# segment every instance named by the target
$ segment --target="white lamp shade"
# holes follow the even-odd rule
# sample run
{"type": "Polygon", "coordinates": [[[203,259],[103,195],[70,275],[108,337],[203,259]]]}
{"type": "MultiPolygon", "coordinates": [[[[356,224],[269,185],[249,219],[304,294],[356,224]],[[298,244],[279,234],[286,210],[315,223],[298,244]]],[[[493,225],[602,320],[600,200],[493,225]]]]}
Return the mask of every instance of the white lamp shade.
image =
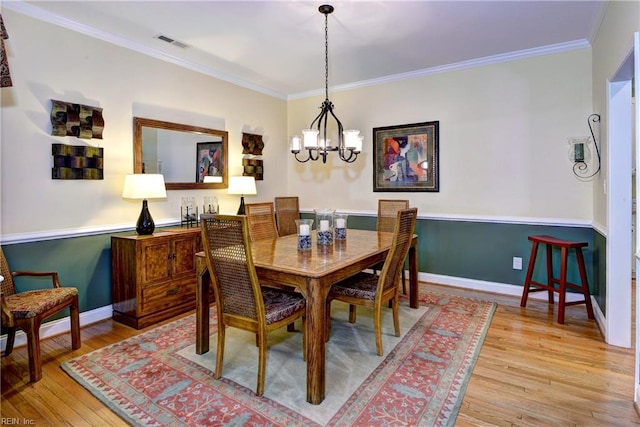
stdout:
{"type": "Polygon", "coordinates": [[[228,194],[251,195],[257,194],[257,191],[255,182],[255,178],[251,176],[233,176],[229,178],[228,194]]]}
{"type": "Polygon", "coordinates": [[[142,199],[163,198],[167,197],[163,174],[130,174],[125,177],[125,181],[122,196],[123,198],[132,199],[142,199]]]}

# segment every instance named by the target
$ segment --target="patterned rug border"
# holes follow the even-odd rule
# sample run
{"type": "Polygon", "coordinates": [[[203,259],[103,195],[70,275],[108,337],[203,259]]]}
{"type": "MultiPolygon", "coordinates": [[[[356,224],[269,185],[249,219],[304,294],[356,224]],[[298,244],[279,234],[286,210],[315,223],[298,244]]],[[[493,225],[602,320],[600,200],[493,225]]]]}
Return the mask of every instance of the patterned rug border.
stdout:
{"type": "MultiPolygon", "coordinates": [[[[399,346],[410,344],[412,347],[421,343],[409,343],[410,338],[416,328],[420,328],[426,317],[433,317],[426,328],[436,340],[465,335],[465,330],[451,331],[438,322],[442,313],[446,308],[449,316],[459,316],[458,322],[466,316],[476,320],[477,324],[455,348],[462,358],[455,363],[448,363],[447,371],[437,378],[446,377],[449,382],[447,388],[437,384],[429,386],[438,393],[437,399],[429,398],[428,403],[419,414],[417,425],[454,425],[470,379],[497,306],[493,302],[421,289],[420,303],[436,308],[426,312],[398,344],[359,387],[327,425],[365,425],[356,418],[366,411],[377,394],[385,390],[375,384],[385,384],[387,379],[380,379],[381,372],[387,370],[387,375],[395,374],[399,365],[406,362],[406,358],[413,356],[437,362],[438,355],[420,353],[412,348],[403,350],[403,359],[397,360],[399,346]],[[474,308],[470,313],[469,304],[474,308]]],[[[185,347],[185,339],[192,341],[195,334],[195,313],[78,357],[62,364],[61,368],[76,381],[127,422],[136,425],[178,425],[177,418],[165,418],[160,414],[149,414],[139,409],[135,400],[128,397],[127,393],[131,394],[140,393],[108,370],[89,362],[99,355],[119,348],[140,345],[156,345],[149,339],[167,332],[174,335],[163,353],[173,355],[183,366],[188,365],[191,371],[199,371],[198,376],[214,383],[209,386],[219,390],[220,395],[252,410],[245,421],[257,410],[260,414],[268,413],[270,417],[265,416],[262,421],[283,425],[317,426],[321,425],[269,398],[258,398],[248,389],[228,379],[214,380],[210,377],[211,371],[174,353],[185,347]]],[[[190,425],[219,425],[240,420],[232,418],[190,425]]],[[[421,394],[421,389],[413,389],[405,384],[401,392],[406,395],[421,394]]],[[[135,371],[135,363],[128,370],[135,371]]],[[[215,326],[212,321],[212,333],[215,326]]]]}

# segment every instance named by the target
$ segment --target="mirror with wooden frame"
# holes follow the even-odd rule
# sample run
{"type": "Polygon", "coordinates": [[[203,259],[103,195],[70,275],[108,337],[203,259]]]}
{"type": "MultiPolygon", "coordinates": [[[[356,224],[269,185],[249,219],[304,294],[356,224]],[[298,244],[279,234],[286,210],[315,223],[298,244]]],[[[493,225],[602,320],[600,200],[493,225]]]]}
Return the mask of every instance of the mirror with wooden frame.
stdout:
{"type": "Polygon", "coordinates": [[[134,173],[159,173],[164,175],[166,190],[195,189],[220,189],[228,187],[228,132],[225,131],[138,117],[134,117],[134,173]]]}

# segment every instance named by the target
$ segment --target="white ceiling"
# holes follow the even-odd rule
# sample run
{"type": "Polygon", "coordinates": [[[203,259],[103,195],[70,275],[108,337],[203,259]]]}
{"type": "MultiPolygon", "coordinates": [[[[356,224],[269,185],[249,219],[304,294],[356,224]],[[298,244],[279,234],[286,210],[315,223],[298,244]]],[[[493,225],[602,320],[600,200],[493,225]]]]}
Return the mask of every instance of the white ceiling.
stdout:
{"type": "MultiPolygon", "coordinates": [[[[3,7],[145,53],[201,72],[282,98],[291,98],[324,92],[324,16],[318,10],[320,1],[21,1],[3,0],[3,7]],[[153,37],[162,34],[187,45],[181,48],[153,37]]],[[[593,39],[606,9],[607,1],[389,1],[342,1],[331,2],[335,9],[328,19],[329,47],[329,86],[335,90],[527,56],[587,47],[593,39]]]]}

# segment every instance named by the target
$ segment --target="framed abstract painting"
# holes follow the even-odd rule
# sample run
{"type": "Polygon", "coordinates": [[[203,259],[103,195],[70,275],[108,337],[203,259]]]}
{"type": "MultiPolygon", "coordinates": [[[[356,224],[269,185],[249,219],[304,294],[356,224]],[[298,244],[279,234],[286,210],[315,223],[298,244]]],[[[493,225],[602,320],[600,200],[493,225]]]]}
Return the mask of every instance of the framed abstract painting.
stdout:
{"type": "Polygon", "coordinates": [[[222,182],[224,164],[223,163],[223,142],[198,142],[196,150],[196,183],[213,182],[222,182]]]}
{"type": "Polygon", "coordinates": [[[439,138],[439,121],[373,128],[373,141],[374,147],[373,192],[439,192],[439,154],[438,150],[439,138]]]}

